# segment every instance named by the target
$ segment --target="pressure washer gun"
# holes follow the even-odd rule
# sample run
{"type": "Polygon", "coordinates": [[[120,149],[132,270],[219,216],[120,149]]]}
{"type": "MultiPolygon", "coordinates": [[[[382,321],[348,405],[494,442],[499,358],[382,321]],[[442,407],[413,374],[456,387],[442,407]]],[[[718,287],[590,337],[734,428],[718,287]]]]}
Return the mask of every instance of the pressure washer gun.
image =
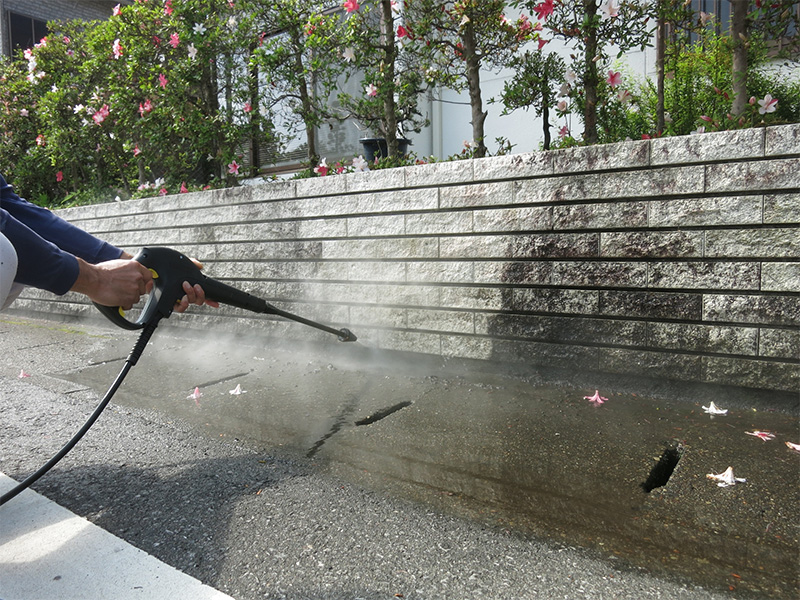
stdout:
{"type": "Polygon", "coordinates": [[[138,318],[134,321],[129,320],[121,308],[105,306],[95,303],[96,308],[115,324],[125,329],[134,330],[142,329],[150,333],[145,335],[147,339],[131,352],[134,365],[153,331],[160,320],[171,315],[176,304],[185,294],[182,285],[185,280],[192,285],[199,284],[204,290],[206,299],[226,304],[257,313],[277,315],[336,335],[341,342],[357,341],[357,337],[347,329],[335,329],[277,308],[262,299],[206,276],[194,262],[176,250],[164,247],[144,247],[132,258],[150,270],[153,276],[154,287],[138,318]]]}
{"type": "Polygon", "coordinates": [[[99,417],[123,381],[129,371],[137,362],[161,319],[169,317],[184,294],[182,282],[187,281],[192,285],[199,284],[203,289],[207,299],[230,305],[257,313],[274,314],[336,335],[340,341],[349,342],[356,341],[356,336],[347,329],[335,329],[276,308],[262,299],[205,276],[194,262],[179,252],[165,247],[141,248],[134,258],[152,272],[154,286],[138,318],[131,322],[120,307],[112,307],[95,304],[99,310],[115,324],[125,329],[141,331],[139,338],[116,378],[92,414],[77,433],[43,466],[23,481],[0,497],[0,507],[23,491],[48,471],[72,449],[99,417]]]}

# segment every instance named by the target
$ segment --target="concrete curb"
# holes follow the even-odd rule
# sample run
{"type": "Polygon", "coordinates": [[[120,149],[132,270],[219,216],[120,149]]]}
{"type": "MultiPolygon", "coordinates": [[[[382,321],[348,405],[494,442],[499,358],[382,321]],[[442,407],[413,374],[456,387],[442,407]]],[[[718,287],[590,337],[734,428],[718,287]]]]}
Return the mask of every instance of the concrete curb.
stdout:
{"type": "MultiPolygon", "coordinates": [[[[93,600],[113,598],[119,600],[150,598],[192,598],[196,600],[226,600],[230,597],[173,568],[31,490],[26,490],[0,509],[0,598],[12,600],[39,600],[46,598],[93,600]]],[[[17,482],[0,472],[0,494],[10,490],[17,482]]]]}

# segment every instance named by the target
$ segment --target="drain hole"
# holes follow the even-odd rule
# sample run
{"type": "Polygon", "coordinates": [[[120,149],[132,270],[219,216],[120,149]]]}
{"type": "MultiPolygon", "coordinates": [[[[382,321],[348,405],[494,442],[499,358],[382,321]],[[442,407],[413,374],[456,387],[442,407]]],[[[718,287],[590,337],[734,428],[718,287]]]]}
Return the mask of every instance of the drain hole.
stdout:
{"type": "Polygon", "coordinates": [[[382,419],[387,417],[396,412],[411,405],[411,401],[406,401],[394,405],[385,409],[383,409],[365,418],[355,422],[355,425],[359,426],[372,424],[382,419]]]}
{"type": "Polygon", "coordinates": [[[665,486],[677,465],[681,457],[683,448],[679,445],[667,448],[651,471],[646,481],[640,485],[646,493],[650,493],[654,489],[665,486]]]}

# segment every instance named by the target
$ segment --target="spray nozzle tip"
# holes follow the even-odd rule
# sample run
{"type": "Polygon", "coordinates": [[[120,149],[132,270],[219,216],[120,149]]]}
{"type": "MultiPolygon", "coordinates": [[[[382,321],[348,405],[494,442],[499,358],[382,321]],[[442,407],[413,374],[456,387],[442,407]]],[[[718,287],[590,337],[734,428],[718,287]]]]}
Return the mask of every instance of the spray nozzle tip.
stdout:
{"type": "Polygon", "coordinates": [[[340,330],[340,335],[338,336],[338,340],[344,342],[352,342],[357,341],[357,337],[348,329],[344,328],[340,330]]]}

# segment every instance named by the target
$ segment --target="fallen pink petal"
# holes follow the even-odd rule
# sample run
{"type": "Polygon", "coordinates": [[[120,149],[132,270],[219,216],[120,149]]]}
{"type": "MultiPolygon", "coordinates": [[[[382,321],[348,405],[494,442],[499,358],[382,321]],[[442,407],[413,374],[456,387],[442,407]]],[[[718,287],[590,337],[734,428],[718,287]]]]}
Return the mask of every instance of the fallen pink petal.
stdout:
{"type": "Polygon", "coordinates": [[[240,395],[247,392],[241,389],[241,385],[239,384],[238,383],[235,389],[229,391],[230,396],[231,395],[240,395]]]}
{"type": "Polygon", "coordinates": [[[19,376],[18,376],[20,379],[23,378],[31,377],[31,375],[27,373],[23,370],[21,370],[19,376]]]}
{"type": "Polygon", "coordinates": [[[719,487],[727,487],[735,485],[737,483],[742,483],[747,481],[743,478],[738,478],[734,476],[732,467],[729,466],[723,473],[717,474],[706,474],[707,478],[716,481],[719,487]]]}
{"type": "Polygon", "coordinates": [[[199,406],[199,402],[198,401],[203,395],[201,391],[200,392],[199,387],[195,387],[193,393],[188,396],[187,395],[187,399],[193,399],[198,406],[199,406]]]}
{"type": "Polygon", "coordinates": [[[716,406],[712,400],[708,406],[704,406],[702,407],[706,413],[713,415],[724,415],[728,413],[728,409],[722,409],[716,406]]]}
{"type": "Polygon", "coordinates": [[[596,406],[602,405],[604,402],[608,401],[608,398],[599,395],[599,390],[596,390],[593,396],[584,396],[584,399],[588,400],[596,406]]]}
{"type": "Polygon", "coordinates": [[[775,438],[774,434],[768,431],[763,431],[758,430],[750,432],[746,430],[745,434],[757,437],[766,442],[775,438]]]}
{"type": "Polygon", "coordinates": [[[800,453],[800,444],[794,443],[787,441],[786,440],[785,444],[788,448],[796,452],[800,453]]]}

